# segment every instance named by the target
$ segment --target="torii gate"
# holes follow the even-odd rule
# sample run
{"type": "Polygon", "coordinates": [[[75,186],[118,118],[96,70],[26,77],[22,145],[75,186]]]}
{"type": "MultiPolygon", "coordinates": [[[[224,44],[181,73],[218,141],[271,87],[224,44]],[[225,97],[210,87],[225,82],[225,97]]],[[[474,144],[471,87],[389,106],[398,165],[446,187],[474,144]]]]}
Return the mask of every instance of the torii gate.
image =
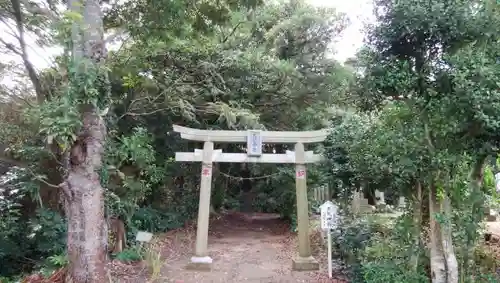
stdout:
{"type": "Polygon", "coordinates": [[[321,160],[321,156],[311,151],[305,151],[303,144],[323,142],[329,133],[326,129],[315,131],[262,131],[258,130],[238,131],[214,130],[200,130],[174,125],[174,131],[180,133],[182,139],[204,142],[203,150],[196,150],[192,152],[176,152],[176,161],[191,162],[202,162],[199,205],[195,253],[187,267],[193,269],[210,270],[213,259],[208,255],[208,234],[212,175],[212,162],[244,163],[294,163],[296,167],[296,186],[297,214],[299,249],[297,257],[293,259],[291,267],[295,270],[306,271],[319,269],[319,263],[312,257],[309,236],[309,218],[306,177],[306,163],[314,163],[321,160]],[[262,143],[295,143],[295,152],[289,151],[284,154],[262,154],[262,143]],[[222,150],[214,150],[214,142],[225,143],[247,143],[247,154],[241,153],[222,153],[222,150]]]}

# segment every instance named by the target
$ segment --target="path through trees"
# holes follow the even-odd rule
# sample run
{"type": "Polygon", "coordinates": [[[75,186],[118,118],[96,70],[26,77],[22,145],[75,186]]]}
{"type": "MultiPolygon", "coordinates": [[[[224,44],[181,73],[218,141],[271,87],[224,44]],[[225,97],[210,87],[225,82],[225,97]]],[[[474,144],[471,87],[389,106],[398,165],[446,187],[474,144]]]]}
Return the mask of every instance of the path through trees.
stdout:
{"type": "MultiPolygon", "coordinates": [[[[243,282],[268,283],[284,282],[288,283],[301,282],[325,282],[345,283],[340,277],[328,279],[326,271],[326,255],[319,234],[313,233],[312,237],[313,255],[320,263],[320,270],[307,272],[292,271],[289,258],[296,253],[297,245],[296,234],[289,232],[289,224],[279,219],[264,219],[259,215],[260,219],[250,220],[249,214],[235,213],[221,216],[211,220],[209,238],[209,251],[215,263],[211,271],[186,270],[186,265],[189,261],[196,236],[193,227],[167,233],[162,240],[162,255],[164,264],[161,277],[158,282],[194,283],[229,282],[243,282]]],[[[126,281],[130,283],[140,282],[141,277],[137,276],[126,281]]],[[[124,276],[116,276],[122,280],[124,276]]]]}

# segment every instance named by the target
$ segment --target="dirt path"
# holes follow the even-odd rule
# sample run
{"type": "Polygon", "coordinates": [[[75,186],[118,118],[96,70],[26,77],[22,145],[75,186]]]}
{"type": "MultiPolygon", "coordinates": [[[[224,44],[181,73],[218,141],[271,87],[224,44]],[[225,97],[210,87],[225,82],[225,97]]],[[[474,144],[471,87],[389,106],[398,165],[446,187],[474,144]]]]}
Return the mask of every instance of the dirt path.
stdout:
{"type": "Polygon", "coordinates": [[[500,222],[498,221],[494,221],[496,222],[486,222],[486,224],[487,232],[492,233],[490,234],[497,235],[499,238],[500,236],[500,222]]]}
{"type": "MultiPolygon", "coordinates": [[[[296,272],[291,270],[291,260],[296,250],[296,236],[288,232],[288,225],[277,219],[270,219],[250,220],[246,217],[231,215],[216,220],[212,222],[209,241],[209,252],[214,261],[212,271],[194,271],[184,269],[191,255],[194,233],[187,235],[178,235],[169,238],[171,239],[164,248],[166,261],[161,282],[192,283],[210,283],[222,282],[235,283],[244,282],[261,283],[326,282],[346,282],[328,279],[326,275],[326,265],[322,264],[320,271],[312,272],[296,272]],[[179,252],[178,247],[184,247],[179,252]]],[[[321,263],[326,263],[323,254],[316,250],[315,255],[321,263]]]]}

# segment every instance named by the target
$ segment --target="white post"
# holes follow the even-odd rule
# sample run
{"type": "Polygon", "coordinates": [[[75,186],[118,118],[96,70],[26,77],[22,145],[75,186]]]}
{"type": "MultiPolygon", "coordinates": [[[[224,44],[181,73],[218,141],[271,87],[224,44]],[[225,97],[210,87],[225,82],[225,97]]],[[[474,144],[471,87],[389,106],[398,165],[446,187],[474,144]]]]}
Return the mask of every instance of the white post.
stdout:
{"type": "Polygon", "coordinates": [[[327,233],[328,261],[328,272],[329,278],[332,278],[332,235],[331,237],[332,229],[337,229],[338,213],[338,207],[330,201],[327,201],[320,206],[321,214],[321,229],[327,233]]]}
{"type": "Polygon", "coordinates": [[[499,172],[495,174],[495,182],[496,192],[500,192],[500,172],[499,172]]]}
{"type": "Polygon", "coordinates": [[[357,191],[355,191],[353,195],[353,200],[352,198],[351,207],[352,213],[356,215],[360,213],[360,193],[357,191]]]}
{"type": "Polygon", "coordinates": [[[375,194],[377,200],[376,203],[376,207],[384,209],[386,206],[384,192],[382,191],[377,190],[376,189],[375,194]]]}
{"type": "Polygon", "coordinates": [[[380,204],[384,204],[384,205],[386,204],[385,199],[385,194],[384,192],[380,192],[379,194],[380,200],[380,204]]]}
{"type": "Polygon", "coordinates": [[[398,206],[401,208],[405,208],[406,206],[406,204],[405,197],[401,196],[399,198],[398,206]]]}
{"type": "Polygon", "coordinates": [[[328,270],[329,278],[332,278],[332,245],[331,232],[332,231],[328,230],[328,236],[327,238],[328,242],[327,247],[328,245],[328,270]]]}

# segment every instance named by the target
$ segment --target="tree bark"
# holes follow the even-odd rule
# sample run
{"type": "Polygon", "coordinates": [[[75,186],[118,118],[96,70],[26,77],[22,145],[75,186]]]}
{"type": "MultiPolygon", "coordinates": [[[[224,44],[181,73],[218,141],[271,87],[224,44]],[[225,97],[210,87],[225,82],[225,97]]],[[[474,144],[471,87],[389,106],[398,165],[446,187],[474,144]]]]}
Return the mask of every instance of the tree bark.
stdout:
{"type": "Polygon", "coordinates": [[[437,189],[435,185],[431,185],[429,200],[430,218],[430,253],[431,275],[432,283],[458,283],[459,278],[458,274],[458,264],[452,242],[452,231],[451,226],[447,223],[439,223],[436,218],[438,215],[442,215],[446,220],[449,220],[451,216],[451,205],[448,197],[445,193],[443,199],[439,199],[437,195],[437,189]]]}
{"type": "Polygon", "coordinates": [[[68,220],[68,238],[67,242],[69,265],[69,276],[73,283],[96,283],[105,282],[106,274],[105,268],[107,249],[107,232],[104,214],[104,198],[99,176],[97,172],[101,165],[101,157],[104,150],[104,141],[106,133],[104,122],[93,110],[88,110],[83,113],[83,129],[88,135],[81,135],[81,140],[73,145],[70,156],[71,163],[68,171],[68,175],[63,187],[66,192],[67,201],[66,206],[66,213],[68,220]]]}
{"type": "Polygon", "coordinates": [[[429,200],[430,220],[429,218],[430,232],[430,254],[431,276],[432,283],[447,283],[446,261],[444,255],[443,243],[441,240],[441,227],[436,219],[436,214],[441,213],[441,206],[437,196],[437,189],[434,184],[431,184],[430,191],[429,200]]]}
{"type": "Polygon", "coordinates": [[[32,83],[36,93],[37,101],[40,104],[44,102],[45,97],[43,93],[40,81],[37,73],[33,65],[29,60],[27,50],[27,45],[25,41],[25,31],[24,26],[25,24],[22,11],[21,4],[19,0],[11,0],[11,3],[13,11],[13,15],[15,20],[16,26],[18,32],[17,39],[19,43],[20,51],[16,50],[14,47],[10,48],[8,46],[6,47],[10,49],[15,53],[21,57],[23,64],[32,83]]]}
{"type": "Polygon", "coordinates": [[[413,213],[414,235],[414,244],[412,256],[411,261],[411,267],[413,271],[417,271],[420,255],[420,250],[422,246],[420,238],[422,229],[421,230],[422,220],[422,204],[423,206],[422,197],[422,188],[421,184],[418,180],[415,185],[416,193],[415,199],[412,204],[413,206],[413,213]]]}
{"type": "MultiPolygon", "coordinates": [[[[469,189],[471,193],[470,197],[472,202],[471,210],[470,212],[472,216],[472,222],[479,226],[484,216],[484,212],[483,208],[484,204],[484,199],[482,189],[483,178],[484,170],[484,166],[486,162],[487,155],[479,155],[476,159],[472,166],[471,170],[469,174],[469,189]]],[[[462,269],[464,274],[471,280],[473,280],[471,273],[467,274],[468,267],[473,266],[473,248],[478,239],[477,234],[475,232],[471,234],[467,233],[467,243],[464,248],[463,257],[463,265],[462,269]]],[[[478,226],[476,226],[476,231],[478,226]]]]}
{"type": "Polygon", "coordinates": [[[111,229],[111,233],[113,233],[114,237],[114,242],[111,250],[115,254],[122,252],[126,247],[126,231],[124,222],[121,219],[117,218],[111,218],[110,221],[109,226],[111,229]]]}
{"type": "MultiPolygon", "coordinates": [[[[458,263],[453,245],[451,221],[441,226],[441,237],[444,255],[446,263],[447,271],[447,283],[458,283],[459,279],[458,263]]],[[[442,202],[441,209],[446,219],[451,219],[452,216],[450,200],[446,194],[442,202]]]]}
{"type": "MultiPolygon", "coordinates": [[[[82,120],[82,126],[76,140],[72,146],[67,159],[67,177],[62,187],[66,197],[65,209],[68,220],[68,239],[67,243],[69,263],[68,275],[65,281],[75,283],[99,283],[106,282],[106,271],[105,266],[106,262],[108,234],[104,213],[104,196],[98,172],[101,167],[106,135],[106,126],[96,107],[91,105],[80,105],[82,120]]],[[[72,29],[73,57],[76,64],[80,63],[83,58],[92,59],[97,65],[106,54],[103,33],[103,16],[98,0],[88,0],[83,3],[83,7],[79,0],[69,0],[68,7],[71,11],[83,14],[83,22],[79,25],[75,23],[72,29]]],[[[104,89],[96,85],[95,89],[104,89]]]]}

